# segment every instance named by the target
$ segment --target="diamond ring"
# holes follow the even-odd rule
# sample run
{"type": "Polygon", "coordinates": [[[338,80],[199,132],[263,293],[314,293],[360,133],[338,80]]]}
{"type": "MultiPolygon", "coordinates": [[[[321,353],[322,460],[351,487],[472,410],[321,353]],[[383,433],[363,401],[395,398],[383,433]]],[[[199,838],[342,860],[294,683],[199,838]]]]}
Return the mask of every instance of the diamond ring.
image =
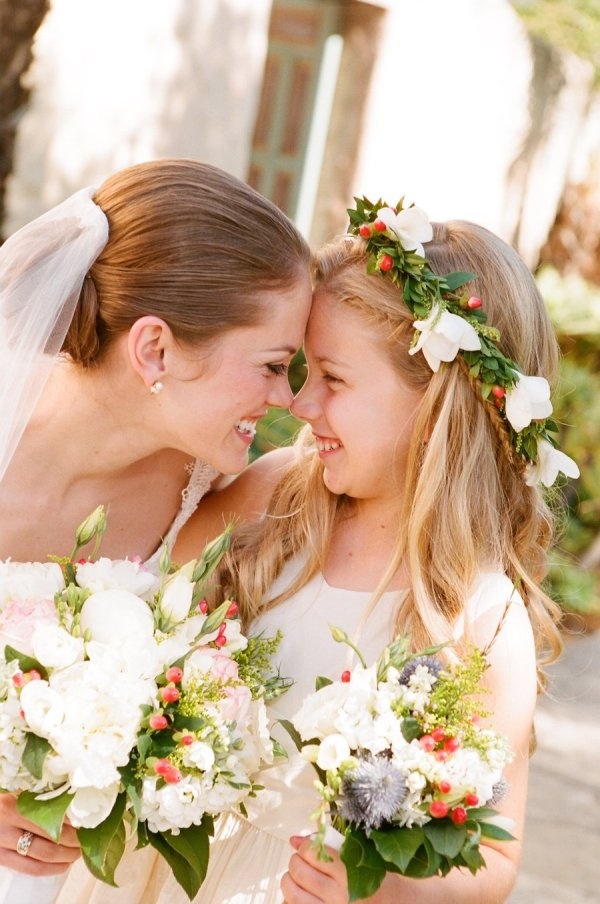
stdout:
{"type": "Polygon", "coordinates": [[[24,831],[20,836],[17,842],[16,847],[16,852],[22,856],[27,856],[34,836],[32,832],[28,831],[24,831]]]}

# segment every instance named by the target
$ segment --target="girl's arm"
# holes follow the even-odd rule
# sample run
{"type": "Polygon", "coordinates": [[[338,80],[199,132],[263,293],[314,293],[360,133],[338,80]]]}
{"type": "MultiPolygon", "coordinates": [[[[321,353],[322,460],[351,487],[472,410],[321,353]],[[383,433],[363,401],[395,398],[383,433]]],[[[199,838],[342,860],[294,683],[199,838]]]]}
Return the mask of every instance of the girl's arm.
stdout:
{"type": "MultiPolygon", "coordinates": [[[[495,845],[482,844],[482,852],[487,866],[473,875],[466,870],[453,869],[446,877],[415,880],[389,873],[378,892],[368,899],[369,904],[478,904],[501,904],[507,900],[516,880],[522,843],[528,775],[528,758],[537,688],[534,642],[530,622],[524,606],[518,601],[509,607],[503,626],[488,655],[490,666],[486,675],[490,691],[488,708],[493,714],[490,720],[495,729],[507,737],[516,758],[504,772],[510,788],[505,798],[495,809],[513,821],[516,840],[495,845]]],[[[317,860],[309,838],[292,837],[291,844],[295,851],[281,885],[286,904],[348,904],[345,869],[337,854],[331,850],[332,862],[317,860]]],[[[495,608],[476,622],[473,641],[483,648],[493,635],[499,618],[499,608],[495,608]]]]}

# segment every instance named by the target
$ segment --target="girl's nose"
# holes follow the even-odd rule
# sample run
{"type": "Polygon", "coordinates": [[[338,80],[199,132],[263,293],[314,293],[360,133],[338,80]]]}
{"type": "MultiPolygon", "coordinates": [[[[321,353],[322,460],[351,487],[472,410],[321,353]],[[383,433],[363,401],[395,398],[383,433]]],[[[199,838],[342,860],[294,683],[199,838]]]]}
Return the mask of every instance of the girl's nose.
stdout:
{"type": "Polygon", "coordinates": [[[293,400],[293,394],[290,386],[285,376],[272,380],[267,399],[268,406],[289,409],[293,400]]]}
{"type": "Polygon", "coordinates": [[[321,409],[315,395],[311,390],[308,379],[302,388],[293,399],[290,409],[292,414],[300,419],[307,421],[315,421],[320,414],[321,409]]]}

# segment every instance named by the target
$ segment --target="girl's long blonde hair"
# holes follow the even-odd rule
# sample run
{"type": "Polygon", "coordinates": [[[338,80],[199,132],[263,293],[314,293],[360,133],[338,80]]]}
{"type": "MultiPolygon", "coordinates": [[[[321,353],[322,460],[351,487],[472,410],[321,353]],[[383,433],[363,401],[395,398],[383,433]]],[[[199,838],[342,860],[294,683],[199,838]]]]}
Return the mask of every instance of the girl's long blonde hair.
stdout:
{"type": "MultiPolygon", "coordinates": [[[[394,554],[374,596],[380,596],[403,561],[408,565],[412,585],[397,612],[396,632],[410,631],[415,648],[449,640],[479,571],[502,570],[514,582],[527,605],[537,641],[540,665],[560,654],[559,609],[540,588],[547,572],[547,551],[553,535],[553,518],[540,490],[526,485],[504,425],[493,404],[482,401],[480,385],[472,382],[460,358],[432,373],[422,354],[408,356],[413,321],[400,292],[387,277],[367,274],[364,246],[360,240],[346,235],[324,247],[316,256],[316,287],[380,326],[385,349],[403,381],[423,392],[412,435],[394,554]]],[[[334,495],[324,486],[319,458],[308,451],[310,430],[303,430],[297,442],[297,460],[277,486],[266,517],[259,526],[238,530],[227,566],[229,582],[248,620],[292,595],[324,566],[334,526],[354,504],[348,497],[334,495]],[[274,598],[270,588],[286,561],[302,551],[305,564],[292,585],[274,598]]],[[[518,363],[522,373],[554,379],[558,358],[557,344],[545,306],[527,266],[510,246],[484,228],[462,220],[434,225],[434,239],[426,245],[426,254],[434,273],[465,271],[478,274],[468,290],[482,299],[490,323],[501,331],[501,351],[518,363]]]]}

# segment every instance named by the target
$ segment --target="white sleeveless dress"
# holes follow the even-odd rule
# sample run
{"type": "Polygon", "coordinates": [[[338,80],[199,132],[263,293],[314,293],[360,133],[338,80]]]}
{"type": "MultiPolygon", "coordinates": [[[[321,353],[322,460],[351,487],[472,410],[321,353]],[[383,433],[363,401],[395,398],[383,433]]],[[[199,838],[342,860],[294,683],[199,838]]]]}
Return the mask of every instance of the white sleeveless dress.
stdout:
{"type": "MultiPolygon", "coordinates": [[[[289,759],[262,772],[257,780],[265,789],[247,803],[248,820],[234,813],[220,818],[211,848],[208,874],[195,899],[195,904],[279,904],[283,899],[278,885],[291,857],[290,835],[312,832],[310,815],[318,801],[313,786],[315,771],[296,753],[293,743],[279,725],[272,729],[289,752],[289,759]]],[[[293,717],[303,698],[314,690],[314,678],[320,674],[335,679],[352,664],[347,646],[333,642],[328,625],[337,625],[356,638],[367,663],[374,661],[393,635],[393,612],[398,593],[386,593],[371,612],[371,593],[332,588],[320,574],[295,595],[263,615],[253,624],[252,633],[263,632],[270,637],[280,628],[284,634],[277,656],[281,675],[294,679],[294,685],[269,706],[272,722],[293,717]]],[[[80,864],[73,867],[58,904],[187,904],[188,899],[171,874],[166,862],[149,848],[125,855],[116,874],[120,888],[111,888],[94,880],[80,864]]],[[[469,600],[466,617],[471,621],[494,608],[500,619],[509,600],[516,605],[524,605],[507,577],[501,573],[482,574],[469,600]]],[[[289,562],[273,589],[273,596],[290,584],[299,563],[289,562]]],[[[461,619],[455,630],[456,637],[463,633],[465,626],[461,619]]]]}
{"type": "MultiPolygon", "coordinates": [[[[180,531],[196,509],[200,500],[210,489],[212,481],[218,476],[219,472],[211,466],[200,460],[196,460],[189,468],[189,480],[181,495],[181,505],[164,539],[172,550],[180,531]]],[[[66,874],[65,881],[54,901],[63,904],[72,904],[76,901],[87,901],[85,895],[80,894],[80,883],[75,873],[84,872],[89,875],[79,862],[66,874]]],[[[15,883],[15,875],[13,871],[0,866],[0,902],[7,900],[7,904],[22,904],[17,898],[20,894],[15,883]]],[[[39,885],[39,900],[48,900],[52,889],[56,888],[59,877],[49,877],[47,881],[40,879],[36,880],[39,885]],[[48,889],[48,895],[42,890],[45,884],[48,889]]],[[[145,563],[150,569],[157,568],[163,544],[145,563]]],[[[23,900],[29,899],[28,890],[24,887],[22,892],[23,900]]],[[[104,900],[101,896],[98,900],[104,900]]]]}

